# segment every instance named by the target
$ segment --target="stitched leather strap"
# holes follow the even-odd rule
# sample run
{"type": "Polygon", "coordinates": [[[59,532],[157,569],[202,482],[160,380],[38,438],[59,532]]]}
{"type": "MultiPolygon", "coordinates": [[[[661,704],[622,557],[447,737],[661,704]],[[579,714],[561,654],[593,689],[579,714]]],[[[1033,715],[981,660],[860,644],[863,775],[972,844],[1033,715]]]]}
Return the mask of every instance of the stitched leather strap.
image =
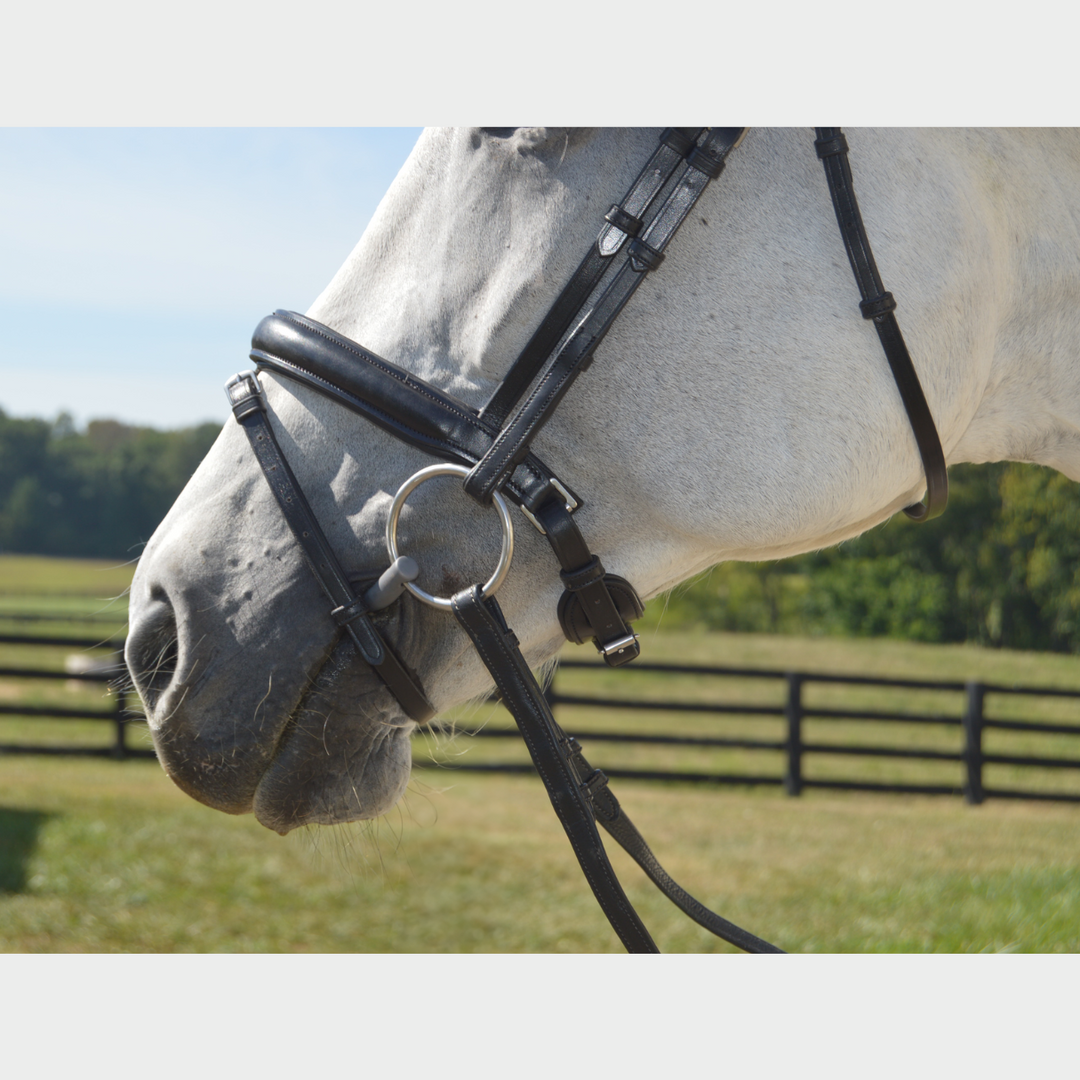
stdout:
{"type": "Polygon", "coordinates": [[[590,807],[569,761],[548,706],[519,649],[517,639],[507,626],[495,598],[484,598],[478,585],[454,595],[451,602],[455,616],[469,635],[494,680],[503,701],[511,711],[586,878],[608,920],[629,952],[658,952],[657,947],[621,888],[599,837],[590,807]]]}
{"type": "Polygon", "coordinates": [[[516,637],[508,627],[496,599],[483,597],[478,585],[454,595],[451,605],[459,621],[469,635],[496,683],[501,699],[513,715],[554,808],[596,898],[628,952],[655,952],[659,951],[625,894],[610,864],[596,825],[597,820],[628,852],[669,899],[706,929],[748,952],[777,952],[781,951],[709,911],[668,876],[608,788],[606,775],[588,765],[576,740],[568,738],[556,722],[545,699],[522,656],[516,637]]]}
{"type": "MultiPolygon", "coordinates": [[[[481,419],[473,409],[315,320],[293,312],[279,310],[260,321],[253,334],[250,357],[260,367],[301,382],[379,426],[388,433],[443,461],[451,461],[471,467],[487,452],[498,432],[497,427],[481,419]]],[[[535,455],[528,455],[514,471],[503,491],[518,504],[542,496],[554,475],[535,455]]],[[[579,504],[583,501],[564,483],[579,504]]]]}
{"type": "Polygon", "coordinates": [[[699,902],[668,875],[644,839],[623,810],[604,773],[589,764],[576,738],[565,735],[567,744],[568,756],[581,784],[588,790],[597,821],[635,861],[666,897],[688,916],[715,935],[749,953],[779,953],[783,951],[716,914],[699,902]]]}
{"type": "Polygon", "coordinates": [[[581,311],[591,293],[612,264],[611,260],[629,236],[636,236],[643,224],[642,217],[673,175],[684,154],[677,146],[688,145],[692,148],[701,129],[670,129],[661,136],[661,143],[639,174],[622,202],[611,207],[596,241],[488,402],[481,411],[481,417],[499,427],[522,396],[581,311]]]}
{"type": "Polygon", "coordinates": [[[864,317],[873,321],[900,393],[920,452],[927,483],[927,500],[904,509],[905,514],[917,521],[928,521],[944,512],[948,499],[948,474],[939,435],[894,313],[896,301],[884,288],[875,263],[854,192],[846,139],[840,128],[817,128],[816,150],[824,166],[836,215],[850,263],[863,299],[860,308],[864,317]]]}
{"type": "Polygon", "coordinates": [[[746,133],[744,128],[710,128],[699,148],[703,153],[696,167],[685,158],[676,169],[673,185],[643,233],[630,243],[627,257],[599,299],[593,305],[545,369],[534,389],[506,422],[491,447],[464,482],[465,491],[484,505],[491,501],[491,492],[502,487],[529,451],[531,441],[550,416],[578,375],[588,366],[594,352],[629,299],[662,252],[728,154],[746,133]]]}
{"type": "Polygon", "coordinates": [[[435,711],[426,697],[419,679],[399,659],[377,629],[336,558],[280,448],[267,417],[265,402],[254,375],[244,390],[230,390],[230,399],[237,422],[243,427],[269,486],[314,576],[334,606],[331,614],[352,640],[360,654],[395,696],[411,719],[421,723],[431,718],[435,711]]]}
{"type": "MultiPolygon", "coordinates": [[[[592,632],[589,636],[609,666],[620,666],[640,656],[640,644],[609,590],[609,578],[618,580],[636,600],[637,594],[626,580],[605,573],[602,563],[590,550],[574,520],[561,498],[554,498],[543,505],[536,514],[562,567],[560,575],[566,591],[559,605],[560,622],[567,637],[580,643],[581,637],[571,632],[568,622],[574,618],[573,608],[580,609],[592,632]]],[[[638,598],[634,617],[639,618],[644,610],[638,598]]]]}

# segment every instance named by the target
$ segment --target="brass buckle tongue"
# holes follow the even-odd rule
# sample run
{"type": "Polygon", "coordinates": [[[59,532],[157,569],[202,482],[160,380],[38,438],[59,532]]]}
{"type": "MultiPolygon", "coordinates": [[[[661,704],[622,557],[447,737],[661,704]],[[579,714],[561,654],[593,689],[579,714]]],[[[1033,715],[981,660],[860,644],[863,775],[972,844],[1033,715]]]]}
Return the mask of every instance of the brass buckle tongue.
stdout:
{"type": "MultiPolygon", "coordinates": [[[[421,483],[438,476],[457,476],[465,479],[470,473],[470,468],[452,463],[444,463],[430,466],[420,470],[403,483],[396,494],[390,508],[386,526],[386,543],[391,560],[396,561],[400,556],[397,544],[397,530],[400,514],[407,498],[421,483]]],[[[509,570],[514,544],[513,527],[507,501],[500,492],[492,492],[494,505],[499,515],[502,527],[502,542],[499,560],[494,573],[481,587],[482,594],[490,596],[500,587],[509,570]]],[[[423,603],[444,610],[451,610],[451,599],[432,595],[410,580],[403,582],[404,588],[423,603]]]]}

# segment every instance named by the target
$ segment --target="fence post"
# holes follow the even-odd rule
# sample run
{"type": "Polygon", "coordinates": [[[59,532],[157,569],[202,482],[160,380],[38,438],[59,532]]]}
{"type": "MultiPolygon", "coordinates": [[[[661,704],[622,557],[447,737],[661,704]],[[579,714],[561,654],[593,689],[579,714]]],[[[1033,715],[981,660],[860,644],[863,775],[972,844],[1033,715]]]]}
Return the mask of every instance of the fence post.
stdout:
{"type": "Polygon", "coordinates": [[[116,702],[114,713],[115,738],[112,753],[113,758],[122,760],[127,757],[126,736],[126,691],[122,688],[117,688],[115,692],[116,702]]]}
{"type": "Polygon", "coordinates": [[[787,723],[787,768],[785,778],[785,787],[789,796],[797,796],[801,794],[803,784],[802,771],[802,754],[803,748],[801,735],[802,709],[802,675],[795,673],[788,673],[787,678],[788,693],[785,708],[785,715],[787,723]]]}
{"type": "Polygon", "coordinates": [[[981,804],[985,798],[982,781],[983,759],[982,737],[983,731],[985,685],[977,681],[969,681],[966,687],[966,706],[963,717],[963,725],[965,740],[963,755],[966,769],[964,796],[967,803],[973,805],[981,804]]]}

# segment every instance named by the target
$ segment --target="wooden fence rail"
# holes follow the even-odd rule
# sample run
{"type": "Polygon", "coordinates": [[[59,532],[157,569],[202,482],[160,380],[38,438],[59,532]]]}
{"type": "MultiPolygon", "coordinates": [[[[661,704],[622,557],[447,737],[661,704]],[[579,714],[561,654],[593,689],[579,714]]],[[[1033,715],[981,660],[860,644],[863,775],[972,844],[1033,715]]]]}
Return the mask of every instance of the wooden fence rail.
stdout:
{"type": "MultiPolygon", "coordinates": [[[[938,795],[961,795],[973,806],[990,797],[1080,802],[1080,793],[986,786],[983,775],[987,764],[1068,770],[1080,768],[1080,757],[986,753],[982,740],[988,728],[1033,734],[1080,736],[1080,725],[995,718],[986,714],[987,695],[1073,699],[1080,702],[1080,690],[1028,686],[1016,687],[978,681],[919,680],[761,669],[640,663],[621,669],[672,676],[706,676],[728,679],[774,680],[784,684],[783,704],[766,705],[717,700],[705,702],[656,701],[561,693],[558,674],[546,694],[558,719],[563,708],[586,709],[595,708],[783,718],[786,735],[781,739],[763,739],[584,731],[564,723],[567,730],[587,744],[601,742],[758,750],[782,753],[786,765],[782,773],[707,773],[666,770],[603,769],[613,777],[740,785],[782,785],[791,797],[811,788],[938,795]],[[811,755],[904,759],[961,763],[964,777],[961,785],[886,782],[805,777],[804,764],[811,755]],[[919,747],[812,742],[804,737],[804,721],[809,719],[884,724],[935,725],[963,732],[962,748],[956,751],[919,747]],[[834,707],[811,707],[805,704],[805,690],[811,684],[963,693],[964,709],[952,714],[834,707]]],[[[529,771],[531,765],[454,763],[460,770],[529,771]]],[[[516,736],[516,730],[486,727],[472,734],[486,739],[516,736]]],[[[598,668],[589,662],[563,660],[558,671],[598,668]]]]}
{"type": "MultiPolygon", "coordinates": [[[[0,678],[27,681],[59,681],[98,684],[109,691],[104,709],[71,708],[50,704],[46,705],[0,702],[0,716],[57,720],[88,720],[105,722],[113,727],[113,740],[106,746],[61,745],[0,742],[0,754],[84,756],[105,757],[121,760],[129,758],[152,758],[156,756],[151,749],[128,746],[127,738],[129,723],[140,718],[129,708],[128,691],[120,685],[119,678],[124,671],[117,661],[110,670],[93,670],[74,672],[52,668],[0,667],[0,678]]],[[[17,635],[1,634],[0,646],[32,646],[39,649],[90,652],[104,647],[117,652],[123,648],[123,641],[67,636],[17,635]]],[[[87,621],[64,616],[64,622],[87,621]]]]}
{"type": "MultiPolygon", "coordinates": [[[[782,786],[793,797],[810,788],[963,796],[969,804],[979,804],[988,798],[1039,799],[1080,802],[1080,794],[986,785],[986,766],[1003,765],[1058,770],[1080,770],[1080,755],[988,753],[984,747],[985,732],[996,729],[1036,736],[1080,736],[1080,724],[1013,719],[987,714],[987,697],[1080,699],[1080,691],[1036,686],[1006,686],[993,683],[902,679],[763,669],[645,663],[630,665],[622,671],[659,674],[672,681],[672,691],[661,701],[560,692],[563,674],[577,670],[607,671],[587,662],[564,660],[546,695],[558,718],[566,710],[613,709],[783,720],[783,737],[712,736],[629,731],[583,731],[562,720],[566,729],[587,744],[598,743],[770,752],[785,762],[782,771],[704,772],[656,769],[603,768],[611,777],[719,784],[782,786]],[[963,784],[906,783],[806,776],[805,763],[816,755],[960,763],[963,784]],[[807,688],[814,685],[956,692],[962,695],[963,708],[955,712],[917,712],[841,706],[814,707],[806,703],[807,688]],[[805,722],[822,720],[864,725],[910,724],[942,727],[962,735],[960,749],[824,742],[807,739],[805,722]],[[783,695],[775,704],[747,703],[720,698],[703,701],[678,700],[678,677],[763,680],[778,683],[783,695]]],[[[117,679],[122,669],[73,673],[57,669],[0,667],[0,680],[76,680],[113,686],[108,708],[96,710],[0,702],[0,717],[96,720],[113,725],[114,735],[111,745],[90,747],[0,743],[0,754],[82,754],[119,759],[153,757],[153,750],[128,746],[126,735],[130,722],[140,719],[129,708],[128,692],[117,679]]],[[[0,634],[0,644],[87,650],[103,647],[102,639],[0,634]]],[[[533,766],[525,763],[464,763],[457,760],[453,767],[463,771],[530,772],[533,766]]],[[[471,734],[484,739],[518,738],[516,729],[485,727],[471,734]]],[[[108,641],[108,648],[121,649],[122,642],[108,641]]]]}

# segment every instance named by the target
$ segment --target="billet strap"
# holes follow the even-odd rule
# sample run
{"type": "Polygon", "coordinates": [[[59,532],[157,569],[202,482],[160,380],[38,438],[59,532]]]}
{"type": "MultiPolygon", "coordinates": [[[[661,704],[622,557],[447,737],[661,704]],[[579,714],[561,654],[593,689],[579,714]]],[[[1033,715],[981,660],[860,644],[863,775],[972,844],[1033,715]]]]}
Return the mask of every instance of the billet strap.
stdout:
{"type": "Polygon", "coordinates": [[[629,953],[659,951],[626,896],[612,868],[595,824],[597,820],[628,852],[669,899],[708,930],[749,952],[781,951],[710,912],[676,884],[662,869],[607,787],[607,777],[587,764],[576,741],[568,738],[557,725],[542,692],[522,656],[516,636],[508,627],[496,599],[484,597],[478,585],[454,595],[451,607],[495,681],[501,700],[513,715],[554,808],[597,901],[629,953]]]}
{"type": "Polygon", "coordinates": [[[547,422],[569,387],[590,362],[594,352],[647,273],[663,261],[663,251],[711,179],[719,175],[726,158],[745,133],[745,128],[712,128],[678,165],[673,184],[646,228],[627,245],[626,257],[613,279],[544,370],[537,384],[506,422],[491,447],[464,482],[465,491],[482,504],[488,505],[493,491],[504,486],[521,461],[528,455],[530,444],[541,427],[547,422]]]}
{"type": "Polygon", "coordinates": [[[948,499],[948,473],[938,431],[894,313],[896,302],[892,294],[884,289],[870,246],[855,195],[848,157],[848,144],[840,128],[816,128],[815,149],[824,166],[837,219],[852,269],[862,296],[860,307],[863,317],[873,321],[901,396],[920,452],[927,483],[927,501],[904,508],[904,513],[915,521],[928,521],[944,512],[948,499]]]}
{"type": "Polygon", "coordinates": [[[581,311],[593,290],[612,264],[612,258],[629,238],[636,237],[644,225],[643,217],[659,193],[668,183],[682,159],[694,146],[701,129],[667,129],[662,135],[660,144],[641,171],[621,203],[612,206],[594,244],[488,402],[481,411],[481,417],[499,427],[523,395],[581,311]]]}
{"type": "MultiPolygon", "coordinates": [[[[441,461],[452,461],[472,468],[489,449],[499,428],[481,419],[472,408],[319,322],[298,313],[280,310],[260,321],[253,334],[250,358],[260,367],[302,383],[365,418],[392,435],[441,461]]],[[[516,468],[504,488],[505,495],[518,504],[545,496],[554,473],[534,455],[527,455],[516,468]]],[[[563,482],[578,503],[583,501],[563,482]]]]}
{"type": "Polygon", "coordinates": [[[269,486],[315,578],[334,606],[331,615],[350,637],[360,654],[399,701],[408,716],[419,724],[430,719],[435,713],[417,676],[402,663],[371,620],[364,600],[356,594],[338,561],[278,443],[267,416],[265,399],[255,374],[248,372],[236,377],[227,388],[235,418],[243,428],[269,486]]]}

